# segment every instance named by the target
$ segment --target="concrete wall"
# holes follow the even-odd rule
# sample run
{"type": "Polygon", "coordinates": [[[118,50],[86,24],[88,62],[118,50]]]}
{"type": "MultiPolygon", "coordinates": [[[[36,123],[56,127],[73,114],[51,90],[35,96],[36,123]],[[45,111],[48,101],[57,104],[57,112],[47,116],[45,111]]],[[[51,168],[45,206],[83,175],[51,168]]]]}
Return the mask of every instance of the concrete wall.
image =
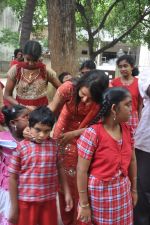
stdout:
{"type": "MultiPolygon", "coordinates": [[[[19,24],[18,20],[13,12],[10,7],[6,7],[3,11],[1,15],[0,14],[0,35],[2,35],[2,33],[1,31],[4,29],[9,29],[14,32],[19,30],[18,29],[19,24]]],[[[3,45],[5,44],[0,44],[0,62],[3,61],[11,61],[13,55],[14,49],[14,47],[13,46],[3,45]]],[[[2,67],[1,65],[1,69],[3,66],[5,67],[5,65],[3,65],[2,67]]]]}

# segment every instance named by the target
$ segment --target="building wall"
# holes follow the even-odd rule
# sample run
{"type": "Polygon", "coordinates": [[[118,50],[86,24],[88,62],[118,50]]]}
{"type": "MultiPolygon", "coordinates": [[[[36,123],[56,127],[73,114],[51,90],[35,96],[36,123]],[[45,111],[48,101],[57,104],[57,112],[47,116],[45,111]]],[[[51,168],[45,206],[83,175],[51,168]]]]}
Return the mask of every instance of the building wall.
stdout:
{"type": "MultiPolygon", "coordinates": [[[[0,16],[0,34],[1,36],[2,34],[1,30],[2,31],[4,29],[10,29],[12,31],[16,31],[18,30],[18,26],[19,26],[18,20],[13,12],[10,7],[7,7],[7,9],[6,7],[0,16]]],[[[2,64],[2,61],[10,61],[12,58],[14,50],[14,47],[2,44],[1,43],[0,54],[0,62],[1,62],[0,64],[2,64]]],[[[1,66],[0,65],[0,69],[4,68],[7,66],[5,65],[1,66]]]]}

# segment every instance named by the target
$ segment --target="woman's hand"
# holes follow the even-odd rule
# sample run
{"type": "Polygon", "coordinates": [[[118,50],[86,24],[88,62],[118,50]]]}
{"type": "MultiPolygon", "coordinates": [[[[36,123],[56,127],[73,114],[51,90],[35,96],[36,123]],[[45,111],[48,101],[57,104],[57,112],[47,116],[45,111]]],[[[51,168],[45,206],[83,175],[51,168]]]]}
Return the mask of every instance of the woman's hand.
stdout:
{"type": "Polygon", "coordinates": [[[138,195],[137,191],[131,190],[132,201],[133,203],[133,207],[135,207],[137,203],[138,199],[138,195]]]}
{"type": "Polygon", "coordinates": [[[31,132],[29,127],[26,127],[23,131],[23,136],[26,140],[27,139],[31,140],[32,138],[31,132]]]}
{"type": "Polygon", "coordinates": [[[81,220],[79,221],[86,223],[91,222],[91,210],[89,206],[84,208],[80,207],[80,204],[78,207],[78,213],[77,220],[81,220]]]}
{"type": "Polygon", "coordinates": [[[26,106],[27,109],[31,112],[37,108],[36,106],[26,106]]]}
{"type": "Polygon", "coordinates": [[[70,192],[66,192],[68,193],[65,193],[65,200],[66,204],[65,211],[67,212],[71,211],[71,210],[73,207],[73,200],[71,196],[70,192]]]}
{"type": "Polygon", "coordinates": [[[59,142],[60,146],[64,146],[70,142],[71,142],[74,137],[76,137],[76,131],[68,131],[70,132],[62,133],[59,137],[59,142]]]}

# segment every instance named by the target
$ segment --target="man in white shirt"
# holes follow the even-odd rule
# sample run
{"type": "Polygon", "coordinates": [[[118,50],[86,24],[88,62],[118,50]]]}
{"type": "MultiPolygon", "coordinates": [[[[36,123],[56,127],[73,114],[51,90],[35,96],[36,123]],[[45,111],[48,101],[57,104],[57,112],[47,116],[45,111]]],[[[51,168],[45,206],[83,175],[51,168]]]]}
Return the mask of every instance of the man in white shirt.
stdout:
{"type": "Polygon", "coordinates": [[[143,107],[140,121],[135,134],[135,143],[137,162],[138,175],[137,179],[138,195],[138,202],[136,208],[135,206],[134,215],[134,225],[150,225],[150,70],[148,70],[144,72],[139,76],[139,87],[140,93],[143,99],[143,107]]]}

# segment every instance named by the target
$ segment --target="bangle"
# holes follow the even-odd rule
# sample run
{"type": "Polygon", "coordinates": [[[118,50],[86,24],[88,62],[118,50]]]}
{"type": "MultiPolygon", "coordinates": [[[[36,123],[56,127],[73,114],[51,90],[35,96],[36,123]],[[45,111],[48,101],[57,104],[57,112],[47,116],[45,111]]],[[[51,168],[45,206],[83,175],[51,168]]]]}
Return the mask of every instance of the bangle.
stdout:
{"type": "Polygon", "coordinates": [[[131,189],[131,192],[137,193],[137,190],[135,189],[131,189]]]}
{"type": "Polygon", "coordinates": [[[79,201],[79,205],[81,208],[85,208],[89,207],[89,203],[81,205],[79,201]]]}
{"type": "Polygon", "coordinates": [[[81,190],[77,192],[81,193],[86,193],[88,191],[86,190],[81,190]]]}

